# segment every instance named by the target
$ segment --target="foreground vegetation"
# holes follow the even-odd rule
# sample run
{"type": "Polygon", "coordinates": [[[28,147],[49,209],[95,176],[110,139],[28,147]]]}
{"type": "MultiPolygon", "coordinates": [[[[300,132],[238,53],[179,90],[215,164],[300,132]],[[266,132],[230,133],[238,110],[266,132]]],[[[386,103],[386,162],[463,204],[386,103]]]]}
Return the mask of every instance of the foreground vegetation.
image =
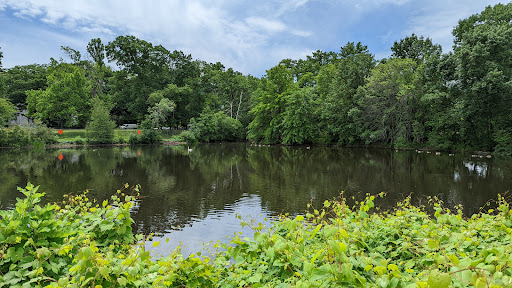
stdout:
{"type": "Polygon", "coordinates": [[[509,287],[512,283],[512,213],[508,202],[500,196],[495,209],[464,218],[460,207],[453,212],[434,199],[426,209],[432,209],[433,216],[429,216],[423,208],[413,207],[406,198],[391,211],[379,211],[375,206],[379,199],[372,196],[350,208],[344,198],[325,201],[323,207],[295,217],[281,216],[268,229],[261,224],[242,222],[242,225],[251,225],[255,232],[253,238],[234,237],[229,245],[222,245],[223,250],[210,257],[201,257],[200,253],[183,258],[177,249],[165,258],[154,259],[145,248],[142,235],[133,236],[131,228],[133,221],[130,215],[132,207],[138,204],[136,187],[130,191],[127,185],[108,200],[98,203],[87,198],[87,194],[66,197],[61,204],[38,205],[45,193],[39,193],[37,187],[30,184],[24,189],[18,189],[26,196],[18,201],[14,210],[0,211],[0,287],[76,287],[80,286],[101,287],[289,287],[335,287],[509,287]]]}
{"type": "MultiPolygon", "coordinates": [[[[394,42],[389,58],[377,59],[364,43],[348,42],[337,51],[315,51],[304,59],[283,59],[259,78],[243,74],[220,64],[196,60],[182,51],[171,51],[130,35],[119,36],[105,45],[99,38],[91,40],[87,46],[87,58],[71,47],[62,47],[67,59],[51,60],[49,64],[17,66],[0,72],[0,126],[12,119],[17,109],[51,127],[105,129],[111,126],[110,119],[117,125],[135,123],[151,128],[163,126],[190,129],[184,136],[189,141],[233,141],[246,140],[268,144],[334,144],[346,146],[375,145],[398,148],[430,148],[434,149],[488,151],[512,155],[512,59],[509,48],[512,44],[512,3],[487,6],[482,12],[461,20],[453,31],[453,51],[446,53],[430,39],[413,34],[394,42]],[[96,103],[102,103],[96,112],[94,108],[96,103]]],[[[110,133],[100,133],[93,142],[115,142],[110,133]]],[[[153,135],[147,134],[141,138],[146,142],[154,141],[153,135]]]]}

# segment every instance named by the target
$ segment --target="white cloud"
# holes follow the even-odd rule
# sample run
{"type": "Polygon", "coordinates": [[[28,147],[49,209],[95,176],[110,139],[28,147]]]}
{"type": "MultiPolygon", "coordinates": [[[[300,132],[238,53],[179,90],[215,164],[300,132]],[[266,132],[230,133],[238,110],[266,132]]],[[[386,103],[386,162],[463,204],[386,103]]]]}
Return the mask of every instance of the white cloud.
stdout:
{"type": "Polygon", "coordinates": [[[291,33],[296,36],[303,37],[308,37],[312,35],[313,33],[309,31],[299,30],[291,30],[291,33]]]}
{"type": "MultiPolygon", "coordinates": [[[[170,50],[180,50],[196,58],[210,62],[221,62],[228,67],[258,76],[284,58],[302,57],[318,49],[333,51],[348,41],[367,41],[367,35],[379,40],[384,49],[377,47],[376,54],[389,50],[389,41],[399,40],[390,38],[407,36],[413,33],[432,38],[434,42],[442,44],[444,48],[452,42],[451,30],[458,20],[479,12],[487,5],[498,1],[464,0],[443,1],[377,0],[279,0],[249,1],[229,0],[209,1],[203,0],[163,1],[153,0],[149,1],[131,0],[115,1],[91,0],[0,0],[0,24],[9,29],[0,29],[0,37],[6,45],[12,47],[37,41],[45,42],[48,47],[64,45],[83,50],[90,39],[100,37],[106,43],[118,35],[130,34],[156,45],[160,44],[170,50]],[[364,19],[369,13],[382,10],[385,5],[401,12],[417,7],[413,14],[406,18],[401,27],[390,27],[386,40],[355,24],[370,23],[375,19],[364,19]],[[9,13],[21,18],[14,21],[9,13]],[[35,31],[23,31],[24,26],[35,31]],[[354,36],[347,37],[349,30],[354,36]],[[51,36],[43,31],[51,31],[51,36]]],[[[18,51],[2,47],[4,68],[14,59],[20,60],[24,55],[13,56],[18,51]]],[[[43,51],[44,44],[41,49],[26,53],[30,47],[24,47],[25,57],[37,53],[52,55],[51,51],[43,51]]],[[[57,58],[58,50],[53,56],[57,58]]]]}
{"type": "Polygon", "coordinates": [[[276,16],[280,16],[284,14],[285,13],[289,13],[293,11],[306,5],[309,1],[310,0],[288,0],[280,2],[280,6],[276,12],[276,16]]]}
{"type": "Polygon", "coordinates": [[[258,29],[262,29],[268,32],[273,33],[285,31],[287,27],[281,22],[273,20],[271,20],[259,17],[250,17],[245,20],[248,25],[258,29]]]}
{"type": "Polygon", "coordinates": [[[411,15],[407,28],[402,31],[402,36],[408,36],[414,33],[417,35],[431,38],[433,42],[442,46],[445,53],[452,49],[453,41],[452,31],[457,25],[459,20],[481,12],[485,8],[484,5],[493,5],[503,1],[489,1],[483,4],[481,0],[465,0],[462,6],[460,2],[455,2],[439,0],[432,0],[418,9],[414,15],[411,15]]]}

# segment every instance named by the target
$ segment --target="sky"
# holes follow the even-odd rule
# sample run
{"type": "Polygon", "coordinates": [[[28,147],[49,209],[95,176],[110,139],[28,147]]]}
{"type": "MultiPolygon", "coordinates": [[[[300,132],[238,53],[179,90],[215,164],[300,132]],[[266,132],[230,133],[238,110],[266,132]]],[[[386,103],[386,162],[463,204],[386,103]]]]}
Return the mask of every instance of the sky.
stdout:
{"type": "Polygon", "coordinates": [[[156,45],[161,45],[170,51],[180,50],[196,59],[214,63],[221,62],[225,67],[258,77],[262,76],[283,59],[303,59],[317,50],[338,52],[348,42],[362,42],[378,60],[389,56],[394,42],[412,34],[431,38],[434,43],[441,44],[444,52],[451,51],[453,43],[452,30],[460,20],[482,11],[488,6],[509,1],[462,0],[225,0],[7,0],[0,0],[0,49],[3,53],[3,69],[19,65],[50,63],[50,57],[57,59],[66,57],[59,47],[68,46],[85,54],[87,43],[94,38],[101,38],[105,44],[121,35],[131,35],[156,45]]]}

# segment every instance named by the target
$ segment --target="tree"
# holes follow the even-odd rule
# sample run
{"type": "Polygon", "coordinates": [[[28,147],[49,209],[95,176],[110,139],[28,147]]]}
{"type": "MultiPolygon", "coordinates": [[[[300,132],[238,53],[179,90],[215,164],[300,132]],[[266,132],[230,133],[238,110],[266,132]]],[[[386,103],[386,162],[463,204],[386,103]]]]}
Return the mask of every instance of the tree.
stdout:
{"type": "Polygon", "coordinates": [[[176,106],[174,102],[166,98],[162,98],[158,103],[148,109],[149,114],[148,116],[151,120],[152,128],[158,128],[163,124],[167,125],[170,117],[176,106]]]}
{"type": "Polygon", "coordinates": [[[37,118],[46,123],[57,125],[61,127],[85,126],[86,122],[89,118],[89,113],[88,109],[90,106],[91,93],[90,86],[85,76],[85,71],[81,68],[71,64],[63,63],[59,63],[52,59],[52,63],[49,68],[47,79],[48,88],[45,90],[33,90],[27,91],[27,107],[29,116],[37,118]]]}
{"type": "Polygon", "coordinates": [[[102,43],[100,37],[95,39],[91,39],[87,46],[87,51],[93,60],[93,64],[91,68],[91,77],[93,85],[92,86],[92,97],[95,98],[103,93],[104,88],[105,84],[105,74],[109,73],[109,68],[105,67],[104,63],[105,53],[105,47],[102,43]]]}
{"type": "Polygon", "coordinates": [[[406,145],[413,142],[415,133],[414,128],[415,114],[418,107],[419,95],[416,71],[417,63],[411,59],[399,59],[395,58],[376,66],[372,71],[368,83],[358,92],[362,93],[362,113],[361,118],[363,129],[362,136],[368,144],[374,142],[382,142],[397,145],[406,145]]]}
{"type": "Polygon", "coordinates": [[[204,142],[231,141],[229,142],[240,141],[244,139],[244,134],[242,125],[239,120],[231,118],[222,111],[216,112],[205,110],[200,115],[198,119],[193,118],[190,122],[190,130],[191,132],[197,140],[204,142]]]}
{"type": "Polygon", "coordinates": [[[170,125],[177,127],[182,126],[186,126],[191,118],[198,116],[200,111],[194,110],[196,103],[192,103],[193,98],[193,91],[191,87],[187,85],[183,87],[179,87],[174,84],[169,84],[164,89],[156,91],[150,94],[147,101],[148,105],[154,105],[158,103],[163,99],[166,98],[174,104],[174,108],[170,120],[170,125]]]}
{"type": "Polygon", "coordinates": [[[404,59],[408,58],[417,61],[418,63],[423,62],[429,57],[435,55],[439,56],[442,52],[441,46],[437,44],[433,44],[430,38],[426,38],[425,40],[423,36],[418,37],[413,33],[412,35],[400,40],[399,42],[395,41],[393,46],[390,48],[393,52],[391,56],[392,57],[400,58],[404,59]]]}
{"type": "MultiPolygon", "coordinates": [[[[132,36],[120,36],[105,46],[107,58],[110,62],[115,62],[121,70],[114,73],[114,77],[111,80],[111,87],[113,95],[113,100],[116,105],[113,109],[113,113],[117,116],[120,121],[140,122],[144,119],[147,112],[148,106],[147,99],[152,92],[163,89],[173,80],[172,67],[173,67],[172,56],[170,52],[160,45],[154,46],[150,43],[132,36]]],[[[99,46],[97,43],[93,45],[99,46]]]]}
{"type": "Polygon", "coordinates": [[[417,113],[418,117],[423,118],[424,124],[423,136],[425,141],[429,147],[446,150],[465,149],[461,145],[462,143],[460,131],[461,131],[461,122],[463,109],[461,103],[461,92],[459,88],[459,81],[455,78],[456,68],[456,60],[453,52],[436,57],[429,57],[427,61],[417,69],[420,83],[423,83],[423,93],[420,99],[420,109],[417,113]]]}
{"type": "Polygon", "coordinates": [[[26,97],[27,99],[26,91],[33,90],[46,89],[47,65],[32,64],[30,65],[16,66],[5,71],[1,74],[0,79],[1,84],[3,87],[3,92],[1,92],[0,96],[8,99],[16,106],[21,109],[26,108],[26,97]]]}
{"type": "Polygon", "coordinates": [[[214,87],[212,92],[216,94],[220,106],[219,108],[223,110],[232,118],[238,119],[241,115],[242,105],[246,106],[248,103],[248,95],[249,87],[248,78],[242,75],[242,73],[235,71],[231,68],[230,68],[225,71],[221,70],[213,70],[210,80],[214,87]]]}
{"type": "Polygon", "coordinates": [[[252,98],[254,102],[253,107],[250,112],[254,117],[248,127],[248,138],[254,142],[261,142],[270,144],[281,143],[282,139],[282,131],[281,127],[285,110],[285,100],[286,94],[297,88],[293,81],[292,71],[284,65],[280,64],[268,70],[267,74],[261,82],[260,87],[253,93],[252,98]]]}
{"type": "Polygon", "coordinates": [[[77,64],[81,62],[81,54],[79,51],[72,48],[68,46],[61,46],[61,50],[73,61],[73,64],[77,64]]]}
{"type": "Polygon", "coordinates": [[[87,46],[87,51],[95,63],[100,67],[104,65],[105,53],[105,45],[103,44],[102,43],[100,38],[94,38],[96,39],[91,39],[87,46]]]}
{"type": "Polygon", "coordinates": [[[110,110],[107,104],[97,98],[93,100],[91,116],[90,121],[86,128],[88,140],[93,143],[112,143],[114,139],[114,131],[116,124],[111,119],[110,114],[110,110]]]}
{"type": "Polygon", "coordinates": [[[2,98],[0,98],[0,127],[1,127],[5,126],[8,122],[10,120],[14,119],[14,115],[15,117],[17,110],[16,112],[15,106],[6,99],[2,98]]]}
{"type": "Polygon", "coordinates": [[[318,122],[314,114],[314,107],[316,95],[314,93],[314,89],[310,87],[304,87],[306,88],[297,89],[290,93],[284,96],[286,109],[281,123],[282,131],[282,143],[289,145],[298,144],[313,143],[318,133],[318,122]]]}
{"type": "Polygon", "coordinates": [[[460,84],[461,96],[461,101],[463,108],[461,133],[467,147],[480,150],[490,150],[494,148],[508,153],[512,153],[512,107],[512,59],[510,47],[512,47],[512,3],[489,6],[483,11],[459,22],[453,33],[455,37],[454,53],[457,60],[456,75],[460,84]]]}
{"type": "Polygon", "coordinates": [[[318,84],[316,88],[319,95],[319,112],[321,124],[321,137],[324,142],[332,143],[333,142],[344,145],[353,144],[359,140],[360,131],[357,119],[359,108],[358,100],[356,99],[357,89],[365,84],[365,80],[369,77],[371,71],[375,66],[374,56],[371,54],[366,46],[360,43],[349,42],[341,49],[336,61],[332,64],[322,67],[317,78],[318,84]]]}

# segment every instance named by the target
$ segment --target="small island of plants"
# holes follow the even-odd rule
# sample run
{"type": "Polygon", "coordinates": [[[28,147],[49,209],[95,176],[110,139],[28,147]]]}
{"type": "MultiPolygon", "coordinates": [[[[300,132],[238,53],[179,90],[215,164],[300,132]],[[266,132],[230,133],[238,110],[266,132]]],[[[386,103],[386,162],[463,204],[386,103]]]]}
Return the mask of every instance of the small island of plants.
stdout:
{"type": "Polygon", "coordinates": [[[100,204],[85,194],[65,197],[61,203],[39,205],[44,194],[29,183],[25,189],[19,188],[24,197],[18,200],[14,209],[0,212],[0,287],[290,287],[478,287],[510,287],[512,283],[512,214],[509,203],[502,197],[497,200],[496,209],[488,209],[468,218],[463,216],[461,206],[452,211],[443,207],[442,202],[432,198],[428,207],[414,207],[407,198],[389,211],[380,211],[375,205],[384,194],[369,197],[350,208],[344,197],[325,202],[321,209],[310,208],[310,212],[293,217],[284,215],[275,220],[270,227],[242,221],[242,225],[251,225],[254,231],[253,238],[234,237],[229,245],[215,245],[220,250],[209,256],[193,254],[186,258],[181,255],[179,248],[166,257],[156,259],[146,250],[143,235],[133,235],[131,226],[133,222],[130,212],[137,201],[138,188],[129,189],[128,185],[100,204]]]}

